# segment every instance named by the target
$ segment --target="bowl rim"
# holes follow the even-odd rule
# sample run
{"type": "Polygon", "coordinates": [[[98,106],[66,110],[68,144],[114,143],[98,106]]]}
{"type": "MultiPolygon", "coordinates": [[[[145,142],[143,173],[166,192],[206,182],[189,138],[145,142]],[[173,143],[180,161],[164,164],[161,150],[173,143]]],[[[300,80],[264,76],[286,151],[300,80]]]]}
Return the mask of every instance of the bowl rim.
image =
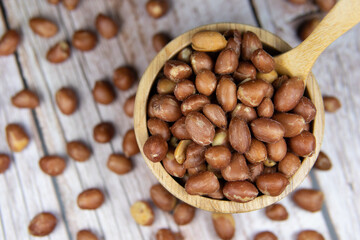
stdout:
{"type": "Polygon", "coordinates": [[[209,24],[194,28],[180,35],[163,48],[155,57],[151,62],[145,71],[140,81],[136,95],[134,110],[134,128],[138,146],[145,161],[152,172],[162,185],[172,194],[179,199],[188,204],[201,209],[212,212],[233,213],[247,212],[260,209],[270,205],[282,199],[290,193],[300,185],[309,173],[317,158],[323,138],[324,130],[324,110],[321,93],[314,75],[311,73],[307,79],[306,83],[306,88],[310,98],[315,105],[317,110],[315,119],[313,121],[313,128],[312,132],[316,139],[316,146],[315,151],[311,157],[304,158],[300,167],[294,175],[289,179],[290,183],[279,196],[272,196],[262,195],[246,203],[242,203],[226,200],[219,200],[197,195],[189,195],[185,190],[164,168],[160,162],[154,163],[147,159],[143,152],[143,146],[146,140],[149,136],[146,124],[147,118],[147,105],[149,94],[155,81],[165,62],[173,57],[183,48],[190,45],[192,35],[198,31],[213,30],[223,32],[227,30],[236,29],[242,32],[249,30],[258,35],[262,42],[282,52],[292,49],[290,45],[280,38],[272,33],[263,29],[244,24],[236,23],[226,23],[221,23],[209,24]]]}

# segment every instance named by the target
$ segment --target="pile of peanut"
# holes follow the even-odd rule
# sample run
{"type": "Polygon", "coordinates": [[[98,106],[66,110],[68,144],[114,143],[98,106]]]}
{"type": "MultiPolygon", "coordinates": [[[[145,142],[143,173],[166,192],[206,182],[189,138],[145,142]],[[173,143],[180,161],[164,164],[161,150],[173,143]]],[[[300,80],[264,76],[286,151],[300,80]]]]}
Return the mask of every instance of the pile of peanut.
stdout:
{"type": "Polygon", "coordinates": [[[156,84],[156,93],[149,98],[147,127],[151,135],[144,145],[143,150],[148,159],[154,162],[161,162],[169,174],[184,181],[186,193],[193,195],[204,195],[217,199],[227,198],[232,201],[243,202],[251,201],[260,194],[279,196],[289,183],[288,179],[292,177],[301,165],[301,158],[313,155],[317,141],[311,131],[311,121],[315,118],[316,108],[309,98],[303,95],[305,87],[302,80],[296,77],[278,76],[273,58],[263,48],[262,42],[253,32],[247,31],[242,34],[235,30],[222,33],[211,31],[198,32],[192,38],[192,48],[188,47],[180,51],[176,60],[167,60],[156,84]]]}

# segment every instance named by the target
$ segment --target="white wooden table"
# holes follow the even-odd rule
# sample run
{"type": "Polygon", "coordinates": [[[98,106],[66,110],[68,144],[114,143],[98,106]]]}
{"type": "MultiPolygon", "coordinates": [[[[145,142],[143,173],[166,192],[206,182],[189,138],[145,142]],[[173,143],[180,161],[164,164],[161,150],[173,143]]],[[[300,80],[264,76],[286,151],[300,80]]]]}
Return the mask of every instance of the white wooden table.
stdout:
{"type": "MultiPolygon", "coordinates": [[[[174,222],[171,215],[155,208],[156,219],[152,227],[140,227],[131,219],[129,207],[135,200],[149,200],[149,187],[156,182],[140,155],[133,158],[135,169],[127,175],[119,176],[106,169],[107,158],[111,152],[122,152],[122,135],[132,127],[132,120],[123,113],[122,106],[126,98],[136,92],[136,85],[126,92],[117,91],[117,100],[109,106],[97,105],[90,94],[95,80],[111,78],[113,70],[118,66],[127,64],[135,66],[140,76],[155,55],[151,40],[152,35],[161,30],[176,36],[196,26],[217,22],[238,22],[262,27],[280,36],[293,46],[300,44],[294,30],[301,16],[318,11],[313,5],[293,6],[285,0],[220,1],[216,0],[172,1],[171,9],[166,16],[158,20],[150,19],[143,8],[147,0],[82,0],[77,10],[70,12],[59,6],[49,5],[46,0],[1,0],[0,35],[8,28],[15,28],[21,32],[22,40],[15,55],[0,58],[0,152],[8,153],[12,159],[10,169],[4,174],[0,174],[0,239],[13,240],[36,239],[28,234],[27,227],[33,216],[42,211],[49,211],[55,214],[59,220],[55,231],[45,239],[72,240],[80,229],[90,229],[105,239],[153,239],[158,229],[167,228],[181,232],[185,239],[217,239],[211,220],[210,213],[198,210],[194,221],[186,226],[178,227],[174,222]],[[111,15],[121,24],[121,31],[115,39],[107,40],[100,38],[95,50],[85,53],[73,49],[71,58],[61,65],[54,65],[47,62],[45,56],[48,49],[59,40],[70,39],[76,29],[94,29],[94,20],[99,11],[111,15]],[[65,142],[80,139],[91,145],[93,155],[89,161],[80,163],[67,158],[67,168],[61,176],[52,178],[44,174],[38,166],[39,158],[47,154],[66,156],[65,142]],[[30,145],[22,153],[11,153],[5,141],[5,125],[14,122],[22,124],[31,137],[30,145]],[[76,89],[80,99],[80,106],[77,112],[70,117],[62,115],[54,102],[54,94],[61,86],[70,86],[76,89]],[[106,194],[106,203],[96,211],[84,211],[77,208],[76,197],[81,191],[92,186],[103,189],[106,194]],[[54,20],[60,27],[60,32],[52,39],[43,39],[33,34],[28,25],[29,17],[43,16],[54,20]],[[11,106],[9,97],[25,87],[35,90],[41,98],[41,105],[33,111],[17,109],[11,106]],[[116,127],[116,136],[110,144],[96,144],[92,137],[92,127],[102,120],[112,121],[116,127]]],[[[281,239],[295,239],[298,232],[304,229],[314,229],[322,233],[326,239],[360,239],[360,181],[358,175],[360,168],[360,130],[359,125],[360,107],[360,26],[357,26],[331,45],[315,64],[313,71],[324,94],[336,95],[344,105],[336,114],[326,114],[325,136],[322,149],[332,158],[333,169],[327,172],[313,171],[300,187],[321,189],[325,193],[326,201],[322,212],[310,213],[296,207],[289,197],[281,201],[289,211],[289,219],[284,222],[273,222],[265,217],[264,210],[234,215],[237,229],[235,239],[252,239],[257,232],[267,230],[273,231],[281,239]]]]}

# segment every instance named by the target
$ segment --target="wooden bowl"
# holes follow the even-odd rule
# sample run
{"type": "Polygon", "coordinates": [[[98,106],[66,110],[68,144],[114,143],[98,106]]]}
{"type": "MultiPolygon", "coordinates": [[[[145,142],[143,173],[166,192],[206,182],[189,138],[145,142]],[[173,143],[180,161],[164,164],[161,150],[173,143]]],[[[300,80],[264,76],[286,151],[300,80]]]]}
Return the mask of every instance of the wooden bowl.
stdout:
{"type": "Polygon", "coordinates": [[[312,74],[308,77],[306,86],[308,95],[317,108],[317,113],[313,123],[313,133],[316,138],[316,146],[315,153],[310,157],[304,158],[301,166],[295,174],[289,179],[290,183],[286,188],[281,195],[274,197],[262,195],[247,203],[241,203],[225,200],[218,200],[196,195],[189,195],[181,185],[175,181],[173,177],[167,173],[161,163],[154,163],[147,159],[143,152],[143,146],[149,136],[146,123],[147,121],[147,103],[149,95],[158,74],[162,69],[166,61],[174,57],[182,49],[190,44],[192,36],[197,32],[205,30],[212,30],[222,32],[232,29],[236,29],[242,32],[248,30],[256,33],[263,43],[281,52],[287,51],[291,49],[289,45],[281,39],[275,35],[262,29],[242,24],[232,23],[218,23],[199,27],[189,31],[181,35],[172,41],[163,49],[159,53],[152,61],[142,77],[138,89],[136,96],[134,118],[134,127],[138,145],[145,161],[152,172],[162,185],[171,193],[179,199],[188,204],[201,209],[209,211],[227,213],[238,213],[251,211],[263,208],[272,204],[282,199],[290,193],[303,181],[310,171],[317,158],[323,138],[324,126],[324,111],[322,97],[316,80],[312,74]]]}

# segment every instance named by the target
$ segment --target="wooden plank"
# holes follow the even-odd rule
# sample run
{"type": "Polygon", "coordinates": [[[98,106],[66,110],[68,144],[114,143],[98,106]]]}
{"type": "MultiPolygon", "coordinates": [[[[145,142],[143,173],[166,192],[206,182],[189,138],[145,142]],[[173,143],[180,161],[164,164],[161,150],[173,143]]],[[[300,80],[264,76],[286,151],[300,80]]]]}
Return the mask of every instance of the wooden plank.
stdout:
{"type": "MultiPolygon", "coordinates": [[[[40,212],[45,211],[49,211],[56,215],[59,223],[54,232],[55,238],[43,238],[46,239],[67,239],[67,234],[64,223],[61,216],[61,210],[57,200],[55,190],[51,178],[43,173],[38,166],[38,161],[43,154],[40,144],[39,138],[31,111],[18,109],[13,107],[10,102],[10,98],[18,91],[24,88],[14,55],[0,58],[0,72],[2,73],[0,87],[2,91],[0,99],[1,106],[0,113],[0,126],[2,126],[0,131],[2,139],[6,139],[5,134],[5,126],[10,123],[18,123],[22,125],[31,138],[29,145],[25,150],[19,153],[11,153],[5,141],[0,141],[0,149],[11,157],[11,165],[5,174],[1,174],[0,179],[0,198],[2,225],[4,228],[4,239],[34,239],[27,233],[27,227],[31,219],[40,212]]],[[[2,15],[1,17],[1,33],[6,30],[2,15]]],[[[11,25],[16,28],[19,26],[11,25]]]]}
{"type": "MultiPolygon", "coordinates": [[[[360,77],[360,71],[357,65],[360,59],[360,52],[359,45],[357,40],[360,35],[360,26],[358,25],[332,44],[319,58],[314,66],[313,71],[318,81],[323,94],[334,95],[338,97],[343,105],[340,111],[334,114],[326,114],[324,139],[322,149],[331,157],[333,164],[333,170],[326,172],[313,170],[315,178],[324,193],[326,197],[326,209],[325,216],[329,215],[328,224],[335,228],[334,238],[347,239],[352,239],[354,235],[360,235],[360,231],[357,224],[360,219],[360,209],[357,203],[360,195],[359,181],[355,172],[360,166],[359,162],[354,160],[360,158],[360,151],[358,147],[360,143],[360,133],[357,127],[358,118],[360,114],[360,109],[353,106],[359,106],[360,100],[358,94],[360,86],[357,79],[360,77]]],[[[302,15],[311,14],[316,8],[310,3],[302,7],[294,6],[287,2],[280,0],[274,1],[270,4],[266,1],[256,0],[255,3],[261,22],[265,29],[275,33],[287,40],[293,46],[297,46],[300,42],[294,30],[299,25],[303,18],[302,15]]]]}

